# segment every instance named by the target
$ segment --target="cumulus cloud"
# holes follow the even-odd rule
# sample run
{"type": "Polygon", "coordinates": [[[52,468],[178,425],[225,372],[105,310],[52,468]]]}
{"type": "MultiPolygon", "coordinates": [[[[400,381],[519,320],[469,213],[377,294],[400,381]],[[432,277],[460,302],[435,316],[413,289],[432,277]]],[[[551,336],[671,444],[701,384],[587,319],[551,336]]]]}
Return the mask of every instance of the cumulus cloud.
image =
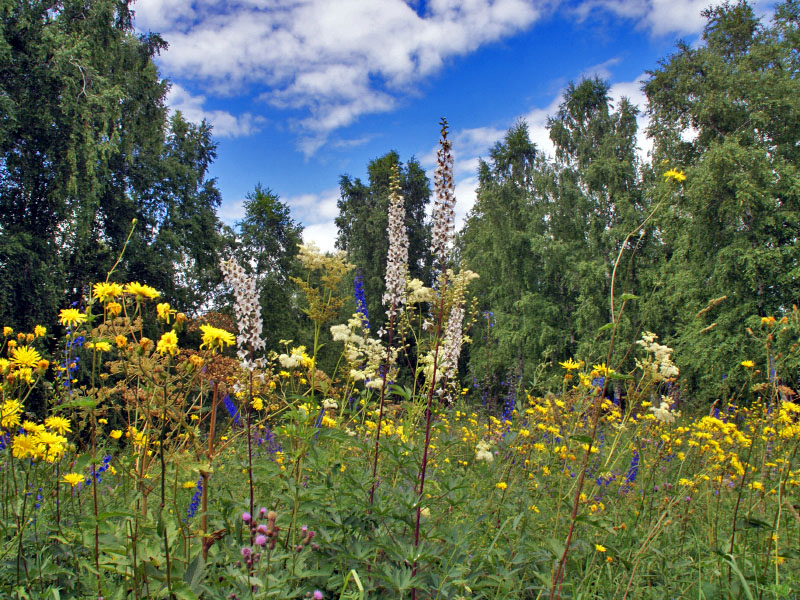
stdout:
{"type": "Polygon", "coordinates": [[[296,196],[290,196],[284,199],[285,203],[290,207],[293,217],[304,224],[303,239],[305,243],[314,242],[323,251],[335,251],[334,245],[337,237],[337,230],[334,220],[338,213],[337,202],[339,198],[339,188],[331,188],[316,194],[304,194],[296,196]]]}
{"type": "Polygon", "coordinates": [[[171,44],[160,60],[166,72],[173,77],[201,82],[212,94],[233,96],[254,93],[276,107],[298,111],[301,116],[292,121],[301,136],[300,147],[309,155],[325,142],[330,131],[349,125],[361,115],[389,111],[422,80],[439,71],[448,60],[529,28],[555,0],[429,0],[421,10],[402,0],[240,0],[226,4],[211,0],[139,0],[136,5],[136,25],[138,29],[159,31],[171,44]]]}
{"type": "Polygon", "coordinates": [[[167,95],[167,103],[171,110],[181,112],[185,119],[191,122],[198,123],[205,119],[213,126],[214,136],[223,138],[242,137],[258,132],[266,121],[264,117],[246,113],[236,116],[227,111],[219,110],[209,110],[203,107],[207,98],[203,95],[192,95],[185,88],[173,83],[167,95]]]}

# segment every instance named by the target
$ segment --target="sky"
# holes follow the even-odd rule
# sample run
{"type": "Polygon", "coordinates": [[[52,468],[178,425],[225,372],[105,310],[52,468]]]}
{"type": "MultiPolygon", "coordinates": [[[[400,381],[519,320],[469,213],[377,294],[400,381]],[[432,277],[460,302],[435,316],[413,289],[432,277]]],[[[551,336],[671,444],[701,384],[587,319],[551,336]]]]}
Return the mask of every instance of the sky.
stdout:
{"type": "MultiPolygon", "coordinates": [[[[546,127],[547,117],[556,113],[567,84],[595,75],[609,82],[613,99],[625,96],[642,109],[646,106],[640,83],[673,51],[678,40],[696,44],[705,22],[700,13],[710,0],[272,0],[137,0],[133,5],[137,31],[160,33],[170,46],[156,60],[162,76],[172,81],[167,104],[195,123],[205,119],[212,125],[218,155],[210,170],[223,196],[218,216],[230,226],[243,217],[243,198],[259,184],[274,191],[290,208],[294,219],[305,226],[304,239],[326,250],[334,250],[339,179],[343,173],[366,180],[367,162],[395,149],[403,162],[415,156],[432,177],[441,116],[449,121],[455,159],[457,223],[461,223],[475,199],[477,161],[521,118],[527,122],[532,139],[543,152],[553,153],[546,127]]],[[[646,157],[649,145],[642,133],[639,151],[646,157]]],[[[647,125],[644,112],[639,126],[647,125]]]]}

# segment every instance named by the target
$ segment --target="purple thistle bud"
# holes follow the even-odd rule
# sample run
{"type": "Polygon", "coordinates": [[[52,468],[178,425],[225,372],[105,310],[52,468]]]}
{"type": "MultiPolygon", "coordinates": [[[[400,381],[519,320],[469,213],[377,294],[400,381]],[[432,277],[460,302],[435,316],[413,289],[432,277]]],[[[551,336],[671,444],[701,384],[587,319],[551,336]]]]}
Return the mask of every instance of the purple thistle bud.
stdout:
{"type": "Polygon", "coordinates": [[[267,541],[267,537],[262,534],[260,534],[256,536],[254,541],[256,545],[261,546],[265,546],[267,541]]]}
{"type": "Polygon", "coordinates": [[[252,518],[250,513],[245,511],[246,512],[243,512],[241,516],[242,520],[246,523],[250,522],[251,518],[252,518]]]}
{"type": "Polygon", "coordinates": [[[320,590],[315,590],[313,593],[313,599],[316,600],[322,600],[324,596],[320,590]]]}
{"type": "Polygon", "coordinates": [[[240,552],[243,557],[243,558],[248,559],[250,558],[252,552],[250,547],[243,547],[240,552]]]}

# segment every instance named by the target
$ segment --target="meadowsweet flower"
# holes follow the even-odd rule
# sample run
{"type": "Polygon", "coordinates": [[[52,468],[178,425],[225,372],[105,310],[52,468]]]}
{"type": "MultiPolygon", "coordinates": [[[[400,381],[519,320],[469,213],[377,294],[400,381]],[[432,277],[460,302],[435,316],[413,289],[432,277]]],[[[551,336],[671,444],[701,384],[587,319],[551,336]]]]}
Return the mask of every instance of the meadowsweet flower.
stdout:
{"type": "Polygon", "coordinates": [[[491,446],[488,442],[481,440],[476,447],[476,460],[482,460],[490,463],[494,461],[494,456],[491,450],[491,446]]]}
{"type": "Polygon", "coordinates": [[[105,303],[123,295],[123,288],[120,284],[111,282],[101,282],[93,284],[93,295],[101,302],[105,303]]]}
{"type": "Polygon", "coordinates": [[[387,314],[390,318],[398,314],[401,310],[405,296],[408,256],[408,240],[405,222],[405,216],[404,199],[400,192],[399,178],[397,166],[395,163],[392,167],[390,186],[388,222],[387,230],[389,241],[389,247],[387,257],[387,265],[385,278],[386,288],[383,298],[383,302],[388,308],[387,314]]]}
{"type": "Polygon", "coordinates": [[[686,180],[686,177],[683,171],[678,171],[674,169],[671,169],[662,174],[665,180],[666,181],[673,180],[680,183],[686,180]]]}
{"type": "Polygon", "coordinates": [[[59,322],[62,326],[69,327],[76,327],[80,324],[86,322],[87,318],[87,315],[73,308],[62,309],[59,314],[59,322]]]}
{"type": "Polygon", "coordinates": [[[83,482],[85,478],[83,475],[76,473],[68,473],[63,476],[63,481],[73,487],[83,482]]]}
{"type": "Polygon", "coordinates": [[[157,345],[157,350],[161,355],[168,354],[173,355],[178,352],[177,342],[178,342],[176,333],[173,331],[168,331],[162,335],[157,345]]]}
{"type": "Polygon", "coordinates": [[[208,348],[213,351],[218,350],[222,351],[225,345],[229,346],[234,344],[236,340],[233,334],[223,329],[217,328],[207,324],[199,326],[202,332],[202,336],[200,348],[208,348]]]}
{"type": "Polygon", "coordinates": [[[137,299],[147,299],[152,300],[157,298],[161,295],[156,289],[150,286],[141,284],[138,282],[132,282],[125,285],[124,291],[137,297],[137,299]]]}
{"type": "Polygon", "coordinates": [[[11,362],[20,367],[29,367],[33,368],[38,367],[38,363],[42,360],[42,358],[38,351],[33,348],[31,348],[27,346],[21,346],[11,351],[11,362]]]}
{"type": "Polygon", "coordinates": [[[69,419],[59,416],[52,416],[45,419],[45,426],[55,431],[61,435],[72,432],[69,419]]]}

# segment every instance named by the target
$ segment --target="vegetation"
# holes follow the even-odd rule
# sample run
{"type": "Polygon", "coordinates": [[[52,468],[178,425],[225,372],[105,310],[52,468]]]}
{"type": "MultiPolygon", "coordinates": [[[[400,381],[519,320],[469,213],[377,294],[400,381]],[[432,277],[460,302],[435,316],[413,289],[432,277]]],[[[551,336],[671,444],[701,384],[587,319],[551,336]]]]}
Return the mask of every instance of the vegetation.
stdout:
{"type": "Polygon", "coordinates": [[[795,378],[800,366],[800,316],[795,243],[798,236],[797,62],[799,3],[779,3],[771,25],[762,24],[745,3],[711,9],[701,46],[679,45],[645,83],[655,154],[645,163],[636,152],[636,108],[624,99],[612,106],[607,83],[594,79],[571,85],[549,125],[557,155],[547,158],[530,142],[525,123],[517,123],[479,166],[478,198],[461,233],[454,233],[454,164],[445,121],[432,186],[419,164],[391,152],[369,163],[369,184],[342,176],[337,254],[323,254],[312,244],[300,244],[302,228],[275,194],[258,184],[245,202],[245,219],[224,229],[213,212],[221,198],[207,172],[216,151],[209,126],[166,116],[165,90],[151,59],[165,43],[157,36],[134,36],[128,2],[0,2],[0,320],[0,592],[10,598],[662,598],[792,598],[800,586],[800,508],[793,500],[800,486],[800,411],[795,378]]]}

